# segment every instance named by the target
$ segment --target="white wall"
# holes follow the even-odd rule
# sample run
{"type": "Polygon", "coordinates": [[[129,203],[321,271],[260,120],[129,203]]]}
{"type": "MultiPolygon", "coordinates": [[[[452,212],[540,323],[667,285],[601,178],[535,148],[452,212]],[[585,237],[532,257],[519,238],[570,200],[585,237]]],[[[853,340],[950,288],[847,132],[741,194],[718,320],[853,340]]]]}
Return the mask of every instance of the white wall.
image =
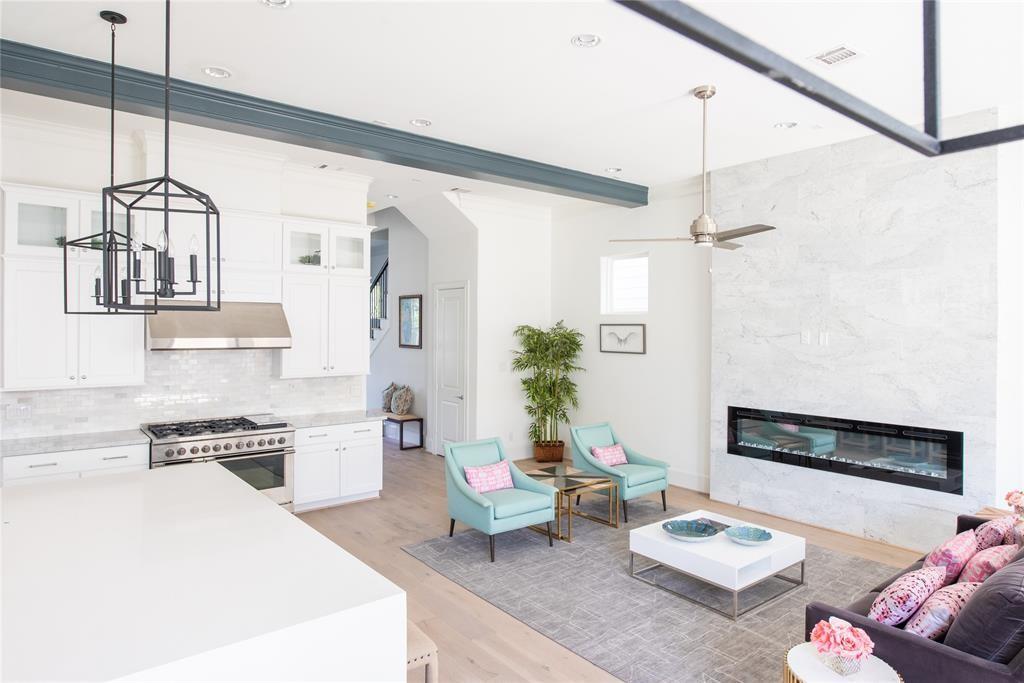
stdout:
{"type": "MultiPolygon", "coordinates": [[[[427,354],[425,349],[400,348],[398,298],[403,295],[425,295],[427,288],[428,243],[426,238],[397,208],[387,208],[372,215],[375,226],[388,232],[388,313],[389,327],[370,359],[371,374],[367,379],[367,407],[380,410],[382,391],[392,382],[410,386],[414,394],[413,413],[425,414],[427,407],[427,354]]],[[[424,327],[424,337],[428,330],[424,327]]]]}
{"type": "Polygon", "coordinates": [[[477,357],[476,434],[478,438],[501,437],[512,458],[532,458],[532,444],[528,436],[530,420],[524,409],[524,401],[520,375],[513,374],[510,366],[517,344],[512,331],[521,324],[545,327],[551,323],[551,218],[549,210],[467,194],[453,194],[451,198],[477,229],[478,248],[476,302],[477,357]]]}
{"type": "Polygon", "coordinates": [[[708,339],[709,299],[708,252],[688,244],[610,244],[612,238],[679,236],[687,234],[689,223],[700,211],[696,183],[652,190],[649,206],[631,209],[592,205],[587,211],[554,215],[552,235],[552,321],[563,319],[568,326],[581,330],[586,336],[581,365],[587,370],[577,376],[581,406],[572,423],[581,425],[609,420],[621,438],[641,452],[669,463],[671,483],[705,492],[708,487],[708,339]],[[600,314],[600,258],[610,254],[649,251],[649,313],[625,316],[600,314]],[[621,322],[647,324],[647,354],[643,355],[600,353],[598,343],[598,324],[621,322]]]}
{"type": "MultiPolygon", "coordinates": [[[[741,251],[714,253],[712,297],[711,494],[714,499],[920,550],[928,548],[951,534],[955,514],[974,511],[997,496],[997,247],[998,225],[996,148],[933,158],[923,157],[879,135],[720,170],[712,175],[713,209],[723,228],[765,221],[779,230],[745,239],[741,251]],[[951,430],[964,432],[965,486],[961,496],[726,454],[726,412],[729,405],[951,430]]],[[[954,122],[977,130],[996,127],[994,113],[980,113],[954,122]]],[[[1019,458],[1019,437],[1011,449],[1019,458]]]]}

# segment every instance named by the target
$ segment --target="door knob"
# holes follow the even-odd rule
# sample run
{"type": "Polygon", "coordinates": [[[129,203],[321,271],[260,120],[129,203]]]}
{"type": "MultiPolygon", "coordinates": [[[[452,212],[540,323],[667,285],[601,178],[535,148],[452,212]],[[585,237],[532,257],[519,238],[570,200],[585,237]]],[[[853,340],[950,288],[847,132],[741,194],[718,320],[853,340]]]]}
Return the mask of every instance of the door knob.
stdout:
{"type": "Polygon", "coordinates": [[[463,395],[459,395],[455,397],[460,400],[464,400],[464,396],[463,395]]]}

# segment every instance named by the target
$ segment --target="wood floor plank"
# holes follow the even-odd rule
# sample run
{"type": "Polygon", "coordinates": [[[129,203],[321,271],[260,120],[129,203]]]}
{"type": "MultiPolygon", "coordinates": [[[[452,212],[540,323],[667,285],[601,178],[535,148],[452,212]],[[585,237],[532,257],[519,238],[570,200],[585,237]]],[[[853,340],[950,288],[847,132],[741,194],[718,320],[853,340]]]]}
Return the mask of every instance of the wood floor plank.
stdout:
{"type": "MultiPolygon", "coordinates": [[[[603,682],[616,680],[604,671],[468,591],[404,552],[400,546],[447,534],[448,527],[442,458],[418,449],[402,451],[385,440],[384,459],[384,489],[379,499],[305,513],[298,517],[407,591],[409,618],[418,624],[438,645],[441,680],[447,682],[603,682]]],[[[707,495],[671,486],[668,493],[669,504],[684,509],[703,508],[805,536],[810,543],[901,568],[918,558],[916,552],[712,501],[707,495]]],[[[407,680],[422,682],[422,673],[412,672],[407,680]]],[[[533,469],[533,461],[523,461],[522,469],[533,469]]],[[[486,554],[487,548],[482,544],[479,552],[486,554]]]]}

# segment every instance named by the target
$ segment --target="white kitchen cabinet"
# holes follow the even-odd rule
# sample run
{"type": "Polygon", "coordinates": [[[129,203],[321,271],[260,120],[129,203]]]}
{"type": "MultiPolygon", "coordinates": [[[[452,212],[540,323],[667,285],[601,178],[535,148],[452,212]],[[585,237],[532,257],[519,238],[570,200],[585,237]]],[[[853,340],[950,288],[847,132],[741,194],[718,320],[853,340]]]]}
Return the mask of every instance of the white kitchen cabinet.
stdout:
{"type": "Polygon", "coordinates": [[[282,221],[279,216],[269,216],[233,211],[223,211],[221,218],[221,267],[233,270],[250,269],[264,271],[281,271],[282,221]]]}
{"type": "Polygon", "coordinates": [[[340,225],[331,227],[329,232],[330,246],[329,260],[331,275],[341,275],[368,276],[370,265],[370,231],[366,226],[352,225],[340,225]]]}
{"type": "Polygon", "coordinates": [[[330,228],[328,224],[317,222],[285,221],[283,225],[283,239],[284,269],[289,272],[312,274],[316,273],[325,274],[329,272],[328,256],[330,228]]]}
{"type": "MultiPolygon", "coordinates": [[[[122,386],[142,384],[144,380],[144,321],[141,315],[69,315],[64,312],[63,262],[55,259],[24,259],[7,257],[4,261],[3,291],[3,388],[9,390],[52,389],[79,387],[122,386]]],[[[69,306],[74,310],[87,310],[94,305],[90,297],[93,287],[95,264],[84,261],[69,267],[69,306]]]]}
{"type": "MultiPolygon", "coordinates": [[[[103,227],[103,218],[102,197],[81,199],[78,212],[79,220],[78,237],[82,237],[101,234],[103,227]]],[[[145,228],[146,212],[136,210],[132,215],[133,228],[131,235],[141,242],[147,238],[148,234],[145,228]]],[[[113,227],[115,231],[124,235],[128,235],[127,215],[119,206],[115,205],[113,221],[113,227]]],[[[99,262],[101,252],[96,249],[69,247],[69,253],[74,256],[99,262]]],[[[97,245],[102,242],[98,238],[97,245]]]]}
{"type": "Polygon", "coordinates": [[[294,507],[296,512],[325,507],[377,497],[382,489],[382,474],[383,456],[380,420],[352,424],[300,429],[296,431],[296,450],[294,464],[294,507]]]}
{"type": "Polygon", "coordinates": [[[61,261],[50,259],[20,259],[6,258],[3,267],[3,385],[6,390],[67,388],[77,386],[78,370],[77,346],[79,323],[77,317],[64,314],[63,266],[61,261]]]}
{"type": "Polygon", "coordinates": [[[223,301],[245,302],[282,303],[282,275],[277,272],[267,273],[235,269],[223,269],[220,277],[221,285],[220,294],[223,301]]]}
{"type": "Polygon", "coordinates": [[[328,348],[328,375],[356,375],[369,374],[369,287],[366,278],[330,277],[329,289],[330,318],[328,348]]]}
{"type": "Polygon", "coordinates": [[[122,446],[74,450],[5,457],[2,462],[3,485],[7,486],[63,479],[74,479],[78,477],[148,469],[149,465],[149,445],[144,443],[122,446]]]}
{"type": "Polygon", "coordinates": [[[79,211],[83,193],[15,185],[4,185],[4,253],[10,255],[61,257],[65,240],[81,237],[79,211]]]}
{"type": "Polygon", "coordinates": [[[329,287],[328,278],[318,276],[296,275],[285,275],[283,290],[283,305],[292,335],[292,347],[280,351],[280,377],[324,377],[328,373],[329,301],[329,287]]]}
{"type": "Polygon", "coordinates": [[[372,491],[380,491],[382,487],[382,442],[379,438],[373,441],[353,442],[342,442],[340,456],[341,466],[341,496],[354,495],[372,491]]]}
{"type": "Polygon", "coordinates": [[[340,445],[336,442],[327,444],[297,448],[294,458],[294,505],[303,505],[341,497],[341,474],[340,445]]]}

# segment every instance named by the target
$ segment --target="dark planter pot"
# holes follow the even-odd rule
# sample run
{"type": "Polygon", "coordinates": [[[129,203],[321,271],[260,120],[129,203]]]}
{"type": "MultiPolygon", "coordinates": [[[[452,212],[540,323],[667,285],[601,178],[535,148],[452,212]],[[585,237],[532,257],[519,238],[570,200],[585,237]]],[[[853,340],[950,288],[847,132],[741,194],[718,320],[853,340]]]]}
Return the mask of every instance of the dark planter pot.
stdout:
{"type": "Polygon", "coordinates": [[[533,446],[534,458],[537,462],[560,462],[563,460],[565,445],[564,441],[559,440],[552,442],[534,442],[533,446]]]}

